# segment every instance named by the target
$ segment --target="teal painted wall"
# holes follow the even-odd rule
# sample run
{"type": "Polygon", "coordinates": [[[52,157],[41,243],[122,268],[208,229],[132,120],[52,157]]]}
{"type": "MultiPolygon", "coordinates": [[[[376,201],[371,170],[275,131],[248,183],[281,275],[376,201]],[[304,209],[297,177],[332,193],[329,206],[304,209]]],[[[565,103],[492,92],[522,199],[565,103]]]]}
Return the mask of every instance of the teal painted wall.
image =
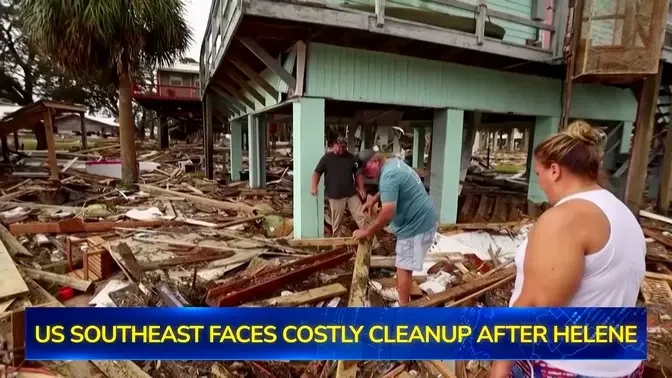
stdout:
{"type": "MultiPolygon", "coordinates": [[[[472,18],[474,17],[474,13],[442,4],[429,0],[387,0],[386,4],[390,6],[405,7],[430,10],[436,12],[472,18]]],[[[504,40],[513,43],[522,45],[526,45],[526,39],[537,39],[537,29],[532,27],[526,26],[503,20],[492,18],[490,21],[506,29],[504,40]]],[[[532,8],[532,0],[489,0],[487,5],[489,9],[526,18],[531,18],[532,8]]],[[[344,3],[367,4],[373,5],[374,0],[328,0],[331,4],[338,5],[344,3]]],[[[478,0],[461,0],[462,2],[474,5],[478,5],[478,0]]]]}
{"type": "MultiPolygon", "coordinates": [[[[554,117],[561,116],[561,80],[506,72],[378,52],[311,43],[308,48],[308,58],[306,74],[306,95],[351,101],[398,104],[436,108],[449,107],[458,109],[554,117]]],[[[607,120],[634,121],[636,113],[636,101],[631,91],[614,87],[594,85],[575,85],[573,96],[572,117],[607,120]]]]}

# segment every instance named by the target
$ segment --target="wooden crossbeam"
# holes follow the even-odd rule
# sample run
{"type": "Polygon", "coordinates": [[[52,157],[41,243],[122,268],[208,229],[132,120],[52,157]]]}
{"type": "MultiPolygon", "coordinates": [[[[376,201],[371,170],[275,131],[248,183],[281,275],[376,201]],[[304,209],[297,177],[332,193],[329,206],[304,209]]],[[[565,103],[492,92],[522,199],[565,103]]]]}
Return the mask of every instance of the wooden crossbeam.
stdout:
{"type": "Polygon", "coordinates": [[[230,62],[250,79],[254,82],[272,97],[277,99],[278,93],[273,86],[269,83],[251,68],[246,64],[240,61],[231,58],[230,62]]]}
{"type": "Polygon", "coordinates": [[[289,88],[296,88],[296,79],[280,65],[280,63],[274,58],[254,40],[248,37],[238,37],[237,39],[251,52],[258,58],[273,72],[280,77],[281,80],[287,84],[289,88]]]}
{"type": "Polygon", "coordinates": [[[227,71],[228,76],[234,81],[238,84],[261,104],[265,106],[265,97],[248,84],[248,82],[234,71],[227,71]]]}

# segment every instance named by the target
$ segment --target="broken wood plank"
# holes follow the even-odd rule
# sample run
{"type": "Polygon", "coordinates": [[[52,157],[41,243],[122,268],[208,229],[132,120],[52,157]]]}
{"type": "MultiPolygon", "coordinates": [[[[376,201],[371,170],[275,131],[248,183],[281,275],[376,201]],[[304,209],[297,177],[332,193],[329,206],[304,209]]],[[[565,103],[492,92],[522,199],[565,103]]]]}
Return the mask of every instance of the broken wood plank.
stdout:
{"type": "Polygon", "coordinates": [[[24,247],[1,223],[0,226],[0,240],[3,242],[11,256],[15,256],[17,254],[28,256],[33,256],[33,254],[24,247]]]}
{"type": "Polygon", "coordinates": [[[97,361],[90,361],[97,366],[108,378],[153,378],[145,372],[137,365],[131,361],[111,361],[95,360],[97,361]]]}
{"type": "Polygon", "coordinates": [[[352,256],[352,252],[347,251],[345,247],[303,258],[280,266],[273,269],[268,269],[259,274],[236,280],[210,289],[206,298],[206,303],[210,306],[217,307],[238,305],[270,290],[274,290],[289,282],[306,277],[315,272],[327,267],[332,268],[346,261],[352,256]]]}
{"type": "Polygon", "coordinates": [[[30,277],[38,281],[42,281],[72,288],[82,292],[87,292],[92,287],[93,283],[92,281],[83,280],[68,276],[30,268],[24,267],[21,269],[30,277]]]}
{"type": "Polygon", "coordinates": [[[317,303],[324,300],[343,295],[349,291],[342,285],[337,283],[321,287],[315,288],[285,296],[281,296],[257,302],[253,302],[242,305],[241,307],[295,307],[307,304],[317,303]]]}
{"type": "Polygon", "coordinates": [[[655,279],[666,281],[672,286],[672,275],[658,273],[652,272],[647,271],[645,274],[645,277],[655,279]]]}
{"type": "Polygon", "coordinates": [[[665,311],[669,311],[672,310],[672,289],[666,281],[648,278],[645,278],[641,285],[641,292],[646,302],[647,308],[657,307],[665,311]]]}
{"type": "MultiPolygon", "coordinates": [[[[455,299],[463,297],[478,291],[490,285],[515,274],[515,267],[510,267],[489,275],[484,275],[480,277],[476,278],[471,281],[455,287],[450,288],[429,298],[422,299],[413,301],[408,304],[408,307],[430,307],[439,305],[455,299]]],[[[495,272],[494,268],[491,272],[495,272]]],[[[498,268],[503,266],[502,264],[498,268]]]]}
{"type": "Polygon", "coordinates": [[[672,238],[665,235],[657,231],[654,231],[643,228],[643,233],[648,237],[664,245],[668,248],[672,248],[672,238]]]}
{"type": "Polygon", "coordinates": [[[297,247],[332,247],[348,245],[356,245],[359,243],[351,237],[335,237],[333,238],[317,238],[295,239],[286,239],[290,246],[297,247]]]}
{"type": "MultiPolygon", "coordinates": [[[[389,278],[384,278],[372,280],[379,283],[385,288],[395,288],[397,283],[396,278],[393,277],[389,278]]],[[[422,291],[415,280],[413,279],[410,291],[410,296],[421,296],[423,295],[422,291]]]]}
{"type": "Polygon", "coordinates": [[[73,218],[68,220],[59,222],[52,222],[46,223],[42,222],[14,224],[10,225],[10,231],[13,235],[47,233],[67,233],[90,232],[99,232],[112,230],[117,227],[136,228],[144,227],[165,226],[181,224],[181,222],[164,220],[150,221],[131,221],[109,222],[105,221],[101,222],[85,222],[79,218],[73,218]]]}
{"type": "Polygon", "coordinates": [[[482,289],[461,299],[451,303],[445,307],[456,307],[465,303],[472,299],[476,298],[479,296],[484,294],[509,282],[515,278],[515,273],[482,289]]]}
{"type": "Polygon", "coordinates": [[[650,212],[644,210],[640,210],[638,214],[647,218],[652,219],[666,223],[672,225],[672,218],[670,218],[663,216],[650,212]]]}
{"type": "Polygon", "coordinates": [[[0,301],[11,299],[25,294],[29,292],[28,288],[13,260],[9,252],[5,247],[3,243],[0,243],[0,301]]]}
{"type": "Polygon", "coordinates": [[[224,210],[248,213],[259,214],[267,212],[265,209],[257,208],[241,203],[235,203],[220,201],[208,198],[161,188],[154,186],[140,183],[139,188],[144,191],[150,193],[172,196],[181,197],[195,203],[213,207],[224,210]]]}
{"type": "Polygon", "coordinates": [[[169,268],[178,265],[186,265],[200,262],[216,260],[230,257],[234,255],[235,251],[227,251],[214,254],[210,253],[201,255],[177,257],[146,263],[139,263],[142,270],[146,271],[169,268]]]}
{"type": "Polygon", "coordinates": [[[392,378],[396,377],[400,374],[406,369],[406,364],[402,364],[390,370],[380,377],[381,378],[392,378]]]}
{"type": "Polygon", "coordinates": [[[116,251],[120,256],[125,267],[128,271],[136,283],[144,276],[144,271],[136,259],[132,251],[129,246],[124,243],[121,243],[116,246],[116,251]]]}
{"type": "MultiPolygon", "coordinates": [[[[348,307],[364,307],[368,301],[367,295],[367,291],[369,280],[369,267],[371,259],[371,250],[372,244],[371,240],[364,240],[359,243],[355,259],[355,264],[353,272],[352,282],[350,288],[350,294],[348,303],[348,307]]],[[[357,361],[338,361],[336,378],[356,378],[358,369],[357,361]]]]}
{"type": "Polygon", "coordinates": [[[14,298],[0,302],[0,314],[4,313],[12,304],[15,300],[15,298],[14,298]]]}

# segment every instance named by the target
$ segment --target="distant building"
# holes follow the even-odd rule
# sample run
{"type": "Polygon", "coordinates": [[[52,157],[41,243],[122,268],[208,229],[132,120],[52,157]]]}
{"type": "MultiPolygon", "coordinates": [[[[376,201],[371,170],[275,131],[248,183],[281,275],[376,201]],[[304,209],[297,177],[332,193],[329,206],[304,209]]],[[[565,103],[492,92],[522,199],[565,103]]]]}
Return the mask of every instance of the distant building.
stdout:
{"type": "Polygon", "coordinates": [[[200,97],[200,85],[199,64],[175,63],[174,65],[156,68],[156,85],[150,86],[134,85],[133,96],[134,101],[146,109],[156,112],[160,122],[158,130],[159,136],[160,148],[168,148],[169,142],[168,129],[179,127],[185,130],[199,130],[202,120],[202,105],[200,97]]]}
{"type": "MultiPolygon", "coordinates": [[[[85,118],[85,127],[87,132],[87,136],[97,135],[102,137],[111,136],[118,136],[119,132],[119,125],[110,118],[105,118],[86,115],[85,118]]],[[[54,124],[56,134],[63,135],[81,135],[81,119],[79,115],[75,114],[69,114],[55,119],[54,124]]]]}

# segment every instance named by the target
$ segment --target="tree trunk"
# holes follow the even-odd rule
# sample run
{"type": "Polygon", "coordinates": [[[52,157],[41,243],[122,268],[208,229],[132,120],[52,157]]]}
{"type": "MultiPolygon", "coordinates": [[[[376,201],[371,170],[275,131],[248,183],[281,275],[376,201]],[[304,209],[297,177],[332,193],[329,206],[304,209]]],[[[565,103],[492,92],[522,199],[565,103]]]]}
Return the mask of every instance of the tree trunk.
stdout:
{"type": "Polygon", "coordinates": [[[135,143],[135,129],[133,120],[132,97],[132,85],[131,76],[126,65],[120,75],[119,80],[119,125],[122,168],[122,184],[129,186],[136,182],[138,178],[138,167],[136,158],[135,143]]]}

